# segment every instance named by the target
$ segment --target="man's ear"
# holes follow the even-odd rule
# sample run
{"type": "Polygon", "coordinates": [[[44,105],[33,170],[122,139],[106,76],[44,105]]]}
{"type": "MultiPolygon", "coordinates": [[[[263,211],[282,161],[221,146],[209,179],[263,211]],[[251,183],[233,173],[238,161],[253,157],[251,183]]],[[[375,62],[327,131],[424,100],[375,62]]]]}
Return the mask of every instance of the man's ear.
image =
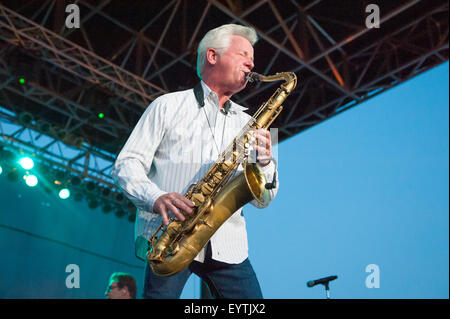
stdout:
{"type": "Polygon", "coordinates": [[[217,62],[218,57],[219,55],[217,51],[213,48],[209,48],[206,52],[206,59],[211,65],[215,65],[217,62]]]}

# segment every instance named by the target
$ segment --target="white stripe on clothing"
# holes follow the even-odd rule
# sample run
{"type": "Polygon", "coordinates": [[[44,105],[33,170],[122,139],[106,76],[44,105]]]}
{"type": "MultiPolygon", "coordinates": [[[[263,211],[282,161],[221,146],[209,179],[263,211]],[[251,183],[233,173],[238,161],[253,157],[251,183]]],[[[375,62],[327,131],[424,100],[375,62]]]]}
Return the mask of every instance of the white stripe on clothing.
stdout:
{"type": "MultiPolygon", "coordinates": [[[[221,153],[232,141],[251,117],[244,112],[245,108],[233,102],[227,115],[220,111],[217,96],[202,81],[202,86],[205,98],[205,107],[199,107],[192,89],[166,94],[153,101],[143,114],[117,158],[112,173],[119,186],[139,210],[136,220],[135,235],[149,238],[162,221],[161,216],[153,212],[153,204],[160,195],[173,192],[184,194],[189,186],[202,178],[221,153]]],[[[221,226],[211,239],[212,259],[229,263],[240,263],[248,257],[248,247],[245,221],[240,208],[221,226]]],[[[275,166],[272,162],[261,169],[267,180],[272,180],[275,166]]],[[[195,260],[203,261],[204,252],[202,251],[195,260]]],[[[272,200],[276,194],[278,187],[270,191],[272,200]]],[[[256,201],[251,201],[254,206],[262,208],[256,201]]]]}

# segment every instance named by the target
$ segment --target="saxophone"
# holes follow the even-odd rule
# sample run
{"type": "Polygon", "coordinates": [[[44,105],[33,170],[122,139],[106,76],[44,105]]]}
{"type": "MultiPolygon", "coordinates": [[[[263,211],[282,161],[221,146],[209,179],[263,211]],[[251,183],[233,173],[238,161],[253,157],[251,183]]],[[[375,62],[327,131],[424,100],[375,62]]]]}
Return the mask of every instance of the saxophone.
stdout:
{"type": "Polygon", "coordinates": [[[267,129],[281,112],[283,102],[296,86],[297,78],[293,72],[284,72],[269,76],[265,76],[252,72],[246,78],[251,82],[271,82],[281,80],[285,81],[267,101],[263,103],[251,119],[223,152],[201,180],[188,188],[184,196],[189,199],[195,204],[192,214],[185,216],[185,221],[178,221],[171,217],[167,226],[162,223],[155,231],[148,241],[147,259],[154,273],[160,276],[169,276],[179,272],[186,268],[197,255],[223,223],[238,209],[254,199],[264,206],[268,205],[269,198],[269,190],[265,188],[266,182],[265,178],[254,161],[249,161],[248,145],[252,138],[252,131],[261,128],[267,129]],[[244,171],[232,177],[241,163],[244,171]]]}

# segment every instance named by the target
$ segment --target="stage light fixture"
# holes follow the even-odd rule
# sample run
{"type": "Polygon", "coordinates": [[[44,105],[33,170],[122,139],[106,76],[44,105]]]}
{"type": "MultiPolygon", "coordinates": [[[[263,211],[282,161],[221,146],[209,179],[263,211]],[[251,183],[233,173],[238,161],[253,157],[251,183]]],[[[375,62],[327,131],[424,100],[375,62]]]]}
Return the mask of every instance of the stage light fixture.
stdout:
{"type": "Polygon", "coordinates": [[[120,192],[118,193],[117,193],[115,197],[117,202],[120,203],[125,199],[123,194],[120,192]]]}
{"type": "Polygon", "coordinates": [[[52,125],[48,122],[45,121],[41,119],[42,120],[38,120],[37,125],[40,132],[44,134],[50,135],[52,131],[52,125]]]}
{"type": "Polygon", "coordinates": [[[109,196],[111,192],[112,191],[108,188],[107,187],[103,188],[102,192],[102,196],[106,198],[109,197],[109,196]]]}
{"type": "Polygon", "coordinates": [[[130,212],[129,211],[127,218],[129,222],[135,222],[136,218],[136,213],[130,212]]]}
{"type": "Polygon", "coordinates": [[[126,211],[124,209],[120,208],[118,208],[115,213],[115,215],[119,218],[124,217],[122,216],[126,215],[126,211]]]}
{"type": "Polygon", "coordinates": [[[29,187],[33,187],[37,185],[38,184],[38,180],[36,176],[34,175],[26,175],[24,176],[25,182],[29,187]]]}
{"type": "Polygon", "coordinates": [[[100,206],[100,202],[96,199],[94,198],[90,198],[86,201],[88,202],[88,207],[91,209],[95,209],[100,206]]]}
{"type": "Polygon", "coordinates": [[[56,128],[55,130],[55,134],[56,138],[62,141],[63,140],[66,138],[67,134],[66,130],[61,128],[56,128]]]}
{"type": "Polygon", "coordinates": [[[68,173],[64,171],[57,171],[54,175],[55,180],[54,183],[58,185],[61,185],[66,184],[67,178],[68,178],[67,175],[68,173]]]}
{"type": "Polygon", "coordinates": [[[72,186],[79,186],[81,184],[81,180],[80,178],[76,176],[71,176],[73,177],[70,177],[69,181],[72,186]]]}
{"type": "Polygon", "coordinates": [[[76,137],[74,141],[73,140],[73,144],[76,148],[80,148],[82,147],[84,143],[84,139],[81,137],[76,137]]]}
{"type": "Polygon", "coordinates": [[[28,112],[24,112],[20,113],[18,118],[20,123],[25,126],[28,126],[32,122],[34,118],[32,114],[28,112]]]}
{"type": "Polygon", "coordinates": [[[65,137],[64,142],[67,144],[73,146],[77,148],[81,148],[85,142],[83,137],[74,135],[75,134],[69,134],[65,137]]]}
{"type": "Polygon", "coordinates": [[[58,194],[61,199],[66,199],[70,197],[70,190],[68,188],[64,188],[60,190],[58,194]]]}
{"type": "Polygon", "coordinates": [[[21,84],[25,84],[26,80],[25,77],[19,77],[19,83],[21,84]]]}
{"type": "Polygon", "coordinates": [[[29,170],[33,168],[34,166],[34,161],[29,157],[24,157],[19,160],[19,165],[20,163],[21,167],[27,170],[29,170]]]}
{"type": "Polygon", "coordinates": [[[89,181],[84,183],[84,189],[88,192],[94,192],[96,189],[96,185],[93,181],[89,181]]]}
{"type": "Polygon", "coordinates": [[[111,211],[113,208],[110,204],[106,203],[106,204],[102,206],[102,212],[106,214],[110,212],[111,212],[111,211]]]}
{"type": "Polygon", "coordinates": [[[104,113],[98,113],[98,118],[103,119],[104,117],[104,113]]]}
{"type": "Polygon", "coordinates": [[[0,176],[2,174],[3,170],[2,166],[0,164],[0,176]]]}

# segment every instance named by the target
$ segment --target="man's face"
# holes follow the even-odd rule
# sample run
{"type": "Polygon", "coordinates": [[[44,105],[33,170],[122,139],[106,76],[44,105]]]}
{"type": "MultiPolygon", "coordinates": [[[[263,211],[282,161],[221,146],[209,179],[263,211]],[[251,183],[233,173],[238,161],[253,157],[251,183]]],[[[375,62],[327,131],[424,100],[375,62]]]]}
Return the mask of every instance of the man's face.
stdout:
{"type": "Polygon", "coordinates": [[[246,75],[253,69],[254,65],[253,61],[254,59],[254,51],[252,46],[246,38],[240,36],[232,35],[229,48],[224,53],[219,56],[216,66],[216,70],[221,76],[221,81],[220,85],[225,89],[234,93],[241,91],[245,86],[247,82],[246,75]]]}
{"type": "Polygon", "coordinates": [[[105,293],[108,299],[123,299],[128,297],[128,294],[123,292],[124,288],[120,289],[119,289],[117,281],[111,281],[109,284],[105,293]]]}

